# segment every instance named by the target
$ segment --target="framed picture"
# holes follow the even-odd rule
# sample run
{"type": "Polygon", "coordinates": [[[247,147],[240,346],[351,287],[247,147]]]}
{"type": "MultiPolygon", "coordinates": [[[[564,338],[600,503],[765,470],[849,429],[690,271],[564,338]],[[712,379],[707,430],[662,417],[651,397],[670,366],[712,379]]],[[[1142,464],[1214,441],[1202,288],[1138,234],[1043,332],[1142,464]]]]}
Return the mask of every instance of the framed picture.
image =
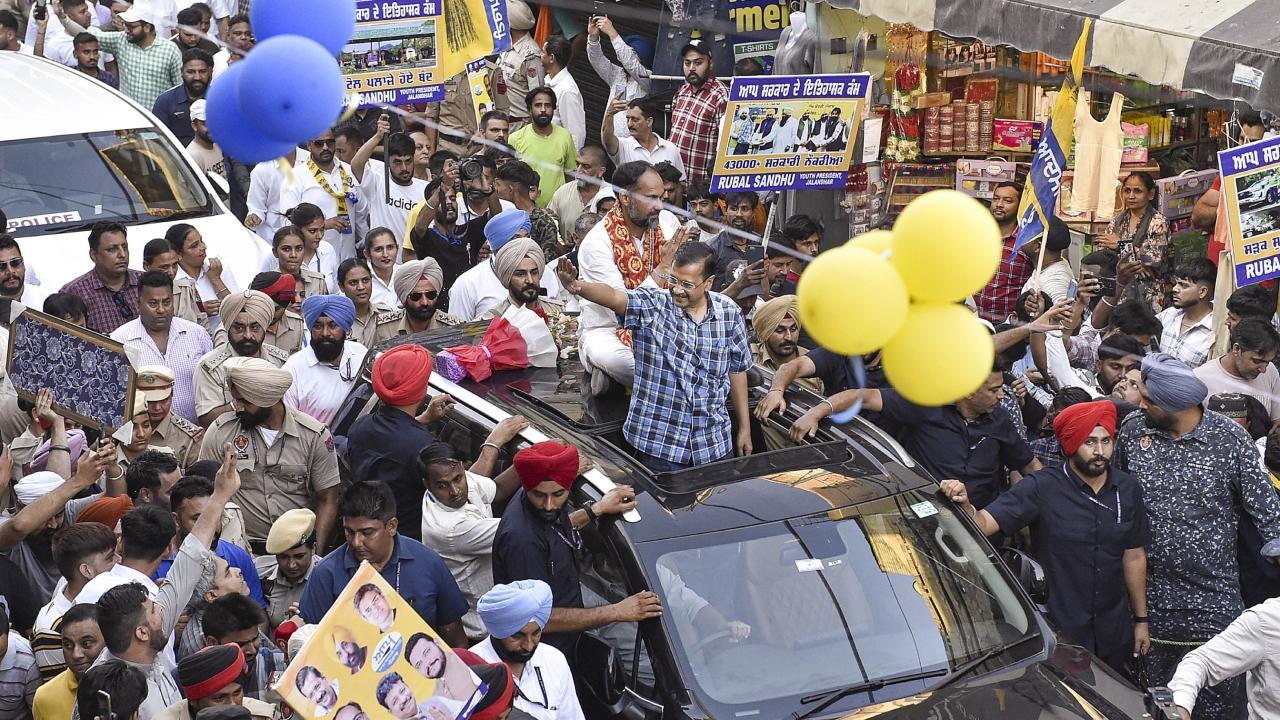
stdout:
{"type": "Polygon", "coordinates": [[[132,407],[136,376],[124,346],[104,336],[29,308],[11,322],[8,345],[7,372],[19,397],[33,402],[39,389],[48,388],[53,392],[54,408],[61,414],[84,425],[97,428],[109,434],[129,421],[128,412],[132,407]]]}

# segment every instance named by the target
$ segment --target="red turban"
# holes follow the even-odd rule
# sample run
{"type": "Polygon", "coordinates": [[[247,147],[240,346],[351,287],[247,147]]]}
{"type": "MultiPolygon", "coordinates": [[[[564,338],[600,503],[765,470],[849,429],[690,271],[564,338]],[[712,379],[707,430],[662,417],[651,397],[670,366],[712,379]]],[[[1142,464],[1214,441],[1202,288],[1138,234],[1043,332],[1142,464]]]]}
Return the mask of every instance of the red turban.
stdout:
{"type": "Polygon", "coordinates": [[[526,491],[547,480],[554,482],[567,490],[571,488],[577,476],[579,467],[579,454],[576,447],[552,441],[544,441],[517,452],[514,458],[514,465],[523,487],[526,491]]]}
{"type": "Polygon", "coordinates": [[[1061,444],[1064,452],[1069,456],[1074,454],[1096,427],[1101,426],[1114,438],[1117,422],[1117,413],[1115,405],[1110,400],[1099,400],[1091,402],[1074,404],[1059,412],[1053,422],[1053,429],[1061,444]]]}
{"type": "Polygon", "coordinates": [[[177,679],[189,700],[198,700],[208,698],[239,679],[245,669],[245,657],[241,648],[235,644],[226,644],[204,648],[183,658],[177,665],[177,679]]]}
{"type": "Polygon", "coordinates": [[[111,497],[103,497],[96,500],[83,509],[76,517],[76,523],[95,522],[103,524],[114,531],[116,525],[120,520],[132,507],[132,500],[126,495],[111,497]]]}
{"type": "Polygon", "coordinates": [[[433,361],[430,353],[419,345],[408,344],[395,347],[382,354],[375,362],[372,369],[372,379],[375,392],[384,403],[394,406],[418,405],[427,395],[428,381],[432,371],[433,361]]]}

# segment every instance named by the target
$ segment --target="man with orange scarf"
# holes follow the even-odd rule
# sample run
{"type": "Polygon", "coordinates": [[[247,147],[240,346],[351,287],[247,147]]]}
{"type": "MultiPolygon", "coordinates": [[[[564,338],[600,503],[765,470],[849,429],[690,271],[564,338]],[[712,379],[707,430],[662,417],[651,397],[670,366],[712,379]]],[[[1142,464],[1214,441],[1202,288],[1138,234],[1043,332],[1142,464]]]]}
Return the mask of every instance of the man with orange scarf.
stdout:
{"type": "MultiPolygon", "coordinates": [[[[644,161],[633,161],[617,167],[612,182],[620,190],[617,204],[584,238],[578,253],[579,277],[584,282],[604,283],[619,290],[630,290],[645,285],[665,288],[675,250],[689,236],[671,213],[662,213],[663,181],[652,165],[644,161]]],[[[619,330],[617,314],[603,306],[583,299],[581,315],[580,357],[591,375],[592,394],[601,394],[607,390],[610,379],[629,387],[633,384],[635,363],[628,332],[619,330]]]]}
{"type": "Polygon", "coordinates": [[[1013,534],[1025,527],[1033,527],[1034,542],[1050,588],[1048,603],[1050,619],[1070,638],[1090,650],[1123,675],[1127,659],[1151,648],[1146,599],[1146,545],[1148,524],[1141,486],[1131,474],[1111,465],[1117,421],[1117,409],[1109,399],[1072,405],[1058,413],[1052,426],[1068,458],[1065,463],[1044,468],[1026,477],[980,511],[970,505],[963,482],[943,479],[940,490],[969,515],[986,535],[1013,534]]]}

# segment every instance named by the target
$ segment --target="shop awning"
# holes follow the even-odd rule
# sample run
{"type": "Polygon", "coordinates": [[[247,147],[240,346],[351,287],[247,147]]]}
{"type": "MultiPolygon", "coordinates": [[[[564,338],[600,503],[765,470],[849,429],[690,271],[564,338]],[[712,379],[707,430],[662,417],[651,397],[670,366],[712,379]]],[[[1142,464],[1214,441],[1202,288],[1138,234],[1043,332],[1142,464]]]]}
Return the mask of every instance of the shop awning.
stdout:
{"type": "Polygon", "coordinates": [[[1104,67],[1116,73],[1132,74],[1152,84],[1165,84],[1227,100],[1239,99],[1256,108],[1280,112],[1280,4],[1275,0],[824,0],[831,5],[893,22],[908,22],[923,30],[937,30],[954,37],[974,37],[989,43],[1011,45],[1024,51],[1041,51],[1058,58],[1069,58],[1086,17],[1095,18],[1093,43],[1087,65],[1104,67]]]}

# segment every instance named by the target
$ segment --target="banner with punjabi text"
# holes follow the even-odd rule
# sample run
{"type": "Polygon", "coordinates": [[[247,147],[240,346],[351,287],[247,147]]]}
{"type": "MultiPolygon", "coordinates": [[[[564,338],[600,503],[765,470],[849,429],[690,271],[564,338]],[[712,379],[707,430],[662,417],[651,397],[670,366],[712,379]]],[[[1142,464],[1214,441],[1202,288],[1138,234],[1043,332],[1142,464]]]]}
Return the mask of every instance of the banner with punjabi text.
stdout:
{"type": "Polygon", "coordinates": [[[1231,252],[1238,287],[1280,277],[1280,137],[1271,137],[1252,143],[1218,152],[1218,160],[1222,182],[1221,195],[1229,225],[1231,252]]]}
{"type": "Polygon", "coordinates": [[[504,51],[510,47],[506,0],[357,0],[357,19],[355,32],[338,59],[349,91],[362,93],[361,107],[437,102],[444,98],[444,81],[464,70],[469,62],[504,51]]]}
{"type": "Polygon", "coordinates": [[[729,99],[721,128],[712,181],[712,192],[844,188],[871,83],[869,73],[853,74],[800,76],[761,76],[734,78],[730,87],[729,99]]]}
{"type": "Polygon", "coordinates": [[[466,720],[486,691],[484,684],[367,560],[358,570],[273,688],[299,717],[347,720],[360,716],[428,720],[466,720]]]}

